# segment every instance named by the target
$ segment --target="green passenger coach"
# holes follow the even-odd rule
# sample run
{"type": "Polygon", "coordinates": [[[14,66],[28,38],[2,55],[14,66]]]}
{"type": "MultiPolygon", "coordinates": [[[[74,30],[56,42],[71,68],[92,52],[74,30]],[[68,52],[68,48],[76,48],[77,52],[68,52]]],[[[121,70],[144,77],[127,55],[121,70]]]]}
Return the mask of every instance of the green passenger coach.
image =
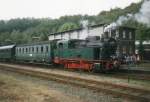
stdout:
{"type": "Polygon", "coordinates": [[[30,44],[18,45],[16,48],[16,60],[31,62],[43,62],[47,63],[51,62],[52,58],[51,60],[52,56],[51,58],[51,46],[49,41],[47,42],[34,43],[30,44]]]}

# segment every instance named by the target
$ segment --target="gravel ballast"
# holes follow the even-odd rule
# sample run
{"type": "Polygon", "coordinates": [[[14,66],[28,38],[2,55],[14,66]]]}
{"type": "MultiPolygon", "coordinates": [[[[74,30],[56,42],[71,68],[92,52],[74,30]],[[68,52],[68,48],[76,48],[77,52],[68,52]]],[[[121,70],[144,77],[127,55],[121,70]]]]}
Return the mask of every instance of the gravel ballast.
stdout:
{"type": "MultiPolygon", "coordinates": [[[[37,98],[42,97],[41,100],[35,102],[123,102],[124,100],[120,98],[117,97],[115,98],[110,95],[109,95],[102,93],[86,89],[87,88],[72,87],[74,86],[63,84],[57,83],[53,81],[50,81],[38,78],[25,75],[23,75],[11,72],[3,71],[0,70],[0,78],[2,75],[6,82],[6,80],[11,78],[14,84],[15,84],[17,83],[17,86],[23,87],[26,88],[22,90],[26,90],[24,92],[25,96],[27,93],[32,96],[32,94],[34,94],[39,91],[43,94],[39,95],[38,95],[34,98],[35,101],[37,96],[39,97],[37,98]],[[46,98],[44,97],[43,96],[44,93],[44,96],[48,96],[46,98]],[[33,89],[33,93],[32,91],[33,89]],[[41,91],[42,89],[42,93],[41,91]],[[37,88],[39,89],[36,89],[37,88]],[[53,101],[50,101],[51,100],[53,101]]],[[[29,96],[28,96],[24,98],[25,101],[15,101],[17,102],[32,102],[32,98],[31,101],[26,101],[26,99],[26,98],[29,99],[29,96]]],[[[3,81],[1,78],[0,83],[3,83],[3,81]]],[[[14,91],[12,90],[7,90],[10,91],[14,91]]],[[[10,82],[11,84],[11,79],[10,82]]],[[[4,102],[6,101],[1,101],[4,102]]],[[[8,100],[7,102],[9,102],[8,100]]],[[[11,88],[11,85],[10,86],[11,88]]]]}

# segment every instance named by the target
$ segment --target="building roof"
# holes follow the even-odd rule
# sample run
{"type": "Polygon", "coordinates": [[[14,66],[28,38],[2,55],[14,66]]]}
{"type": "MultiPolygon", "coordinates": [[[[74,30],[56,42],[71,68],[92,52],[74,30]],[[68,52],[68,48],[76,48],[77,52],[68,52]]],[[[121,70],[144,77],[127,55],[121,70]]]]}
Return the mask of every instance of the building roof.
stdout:
{"type": "Polygon", "coordinates": [[[22,44],[17,45],[17,47],[32,46],[37,45],[49,44],[51,41],[42,41],[38,42],[34,42],[30,43],[22,44]]]}
{"type": "Polygon", "coordinates": [[[0,50],[11,49],[16,45],[8,45],[6,46],[0,46],[0,50]]]}
{"type": "Polygon", "coordinates": [[[106,25],[105,23],[100,23],[102,24],[91,25],[87,27],[89,27],[93,28],[106,25]]]}
{"type": "Polygon", "coordinates": [[[127,26],[118,26],[118,28],[123,28],[136,30],[136,28],[127,26]]]}

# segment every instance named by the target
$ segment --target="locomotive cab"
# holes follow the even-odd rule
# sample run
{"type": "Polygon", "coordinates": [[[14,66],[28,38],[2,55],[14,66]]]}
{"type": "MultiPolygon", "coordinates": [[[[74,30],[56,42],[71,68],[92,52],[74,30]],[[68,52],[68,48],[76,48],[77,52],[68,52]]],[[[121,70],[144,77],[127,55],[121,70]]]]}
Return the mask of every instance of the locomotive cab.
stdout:
{"type": "Polygon", "coordinates": [[[93,65],[93,69],[97,71],[104,71],[118,68],[119,66],[119,61],[113,57],[111,57],[116,55],[117,44],[116,40],[112,38],[106,39],[103,38],[98,40],[95,39],[93,40],[94,39],[90,40],[88,38],[89,42],[87,45],[88,45],[88,46],[93,48],[94,52],[93,55],[94,53],[93,57],[94,55],[94,60],[95,60],[93,65]]]}

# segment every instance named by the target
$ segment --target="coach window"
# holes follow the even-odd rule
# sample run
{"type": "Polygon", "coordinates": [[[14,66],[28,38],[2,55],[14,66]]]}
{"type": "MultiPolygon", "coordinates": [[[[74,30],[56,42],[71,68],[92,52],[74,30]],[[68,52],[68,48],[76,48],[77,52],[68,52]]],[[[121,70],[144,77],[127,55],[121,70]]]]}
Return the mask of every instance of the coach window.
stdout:
{"type": "Polygon", "coordinates": [[[24,53],[24,48],[22,48],[22,52],[24,53]]]}
{"type": "Polygon", "coordinates": [[[26,54],[28,52],[28,48],[26,48],[26,54]]]}
{"type": "Polygon", "coordinates": [[[23,48],[23,53],[25,53],[25,48],[23,48]]]}
{"type": "Polygon", "coordinates": [[[46,52],[48,52],[48,46],[46,46],[46,52]]]}
{"type": "Polygon", "coordinates": [[[38,53],[38,45],[36,48],[36,52],[38,53]]]}
{"type": "Polygon", "coordinates": [[[41,46],[41,54],[43,51],[43,46],[41,46]]]}
{"type": "Polygon", "coordinates": [[[22,53],[22,48],[20,48],[20,53],[22,53]]]}
{"type": "Polygon", "coordinates": [[[32,53],[34,53],[34,47],[32,47],[32,53]]]}
{"type": "Polygon", "coordinates": [[[26,48],[24,48],[24,53],[26,53],[26,48]]]}

